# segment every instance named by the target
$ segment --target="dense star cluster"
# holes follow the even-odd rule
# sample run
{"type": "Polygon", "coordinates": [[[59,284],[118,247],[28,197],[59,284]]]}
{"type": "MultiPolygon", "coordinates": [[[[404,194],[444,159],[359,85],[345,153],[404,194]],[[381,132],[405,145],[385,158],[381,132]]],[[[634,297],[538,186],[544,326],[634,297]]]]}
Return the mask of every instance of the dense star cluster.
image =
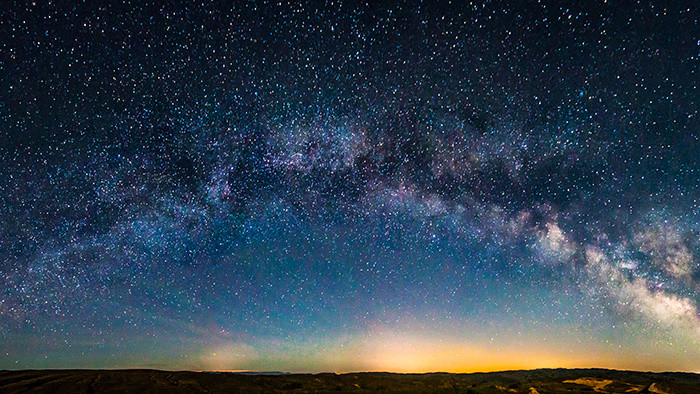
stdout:
{"type": "Polygon", "coordinates": [[[700,370],[700,129],[698,99],[700,48],[699,12],[693,2],[597,2],[584,9],[575,2],[529,2],[518,8],[497,2],[407,3],[399,5],[327,3],[321,5],[238,2],[234,4],[101,4],[78,2],[1,4],[0,9],[0,335],[0,368],[129,367],[311,371],[389,370],[398,371],[455,371],[564,366],[700,370]]]}

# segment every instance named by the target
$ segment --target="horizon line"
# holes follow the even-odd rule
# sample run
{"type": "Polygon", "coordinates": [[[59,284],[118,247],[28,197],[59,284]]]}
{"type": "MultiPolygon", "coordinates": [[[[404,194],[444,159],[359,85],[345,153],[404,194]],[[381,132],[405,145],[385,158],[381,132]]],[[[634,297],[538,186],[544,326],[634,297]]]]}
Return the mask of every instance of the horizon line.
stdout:
{"type": "Polygon", "coordinates": [[[247,374],[256,375],[313,375],[332,374],[339,375],[362,374],[386,374],[409,375],[442,374],[462,375],[519,372],[537,371],[556,370],[601,370],[623,372],[662,373],[689,374],[700,375],[700,371],[666,370],[646,370],[624,369],[597,367],[550,367],[523,369],[487,370],[483,371],[461,372],[450,372],[437,370],[431,371],[400,372],[387,370],[362,370],[342,372],[336,371],[302,372],[251,370],[208,370],[186,369],[168,369],[141,367],[111,368],[91,368],[87,367],[65,368],[38,368],[4,369],[0,368],[0,372],[8,371],[12,371],[16,372],[21,371],[149,371],[172,372],[215,373],[225,373],[245,375],[247,374]]]}

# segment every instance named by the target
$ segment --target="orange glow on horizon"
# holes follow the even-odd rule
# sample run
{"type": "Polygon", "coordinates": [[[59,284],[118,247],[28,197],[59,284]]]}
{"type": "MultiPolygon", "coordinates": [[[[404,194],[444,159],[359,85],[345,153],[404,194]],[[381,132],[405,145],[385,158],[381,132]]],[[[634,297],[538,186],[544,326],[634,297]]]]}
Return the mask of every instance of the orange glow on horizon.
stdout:
{"type": "Polygon", "coordinates": [[[408,336],[388,336],[377,340],[371,340],[363,346],[364,361],[358,360],[369,371],[385,371],[407,373],[434,372],[436,371],[458,373],[502,371],[516,369],[554,368],[575,366],[581,357],[572,357],[568,358],[549,354],[546,350],[533,348],[526,350],[505,350],[464,342],[448,342],[408,336]]]}
{"type": "Polygon", "coordinates": [[[315,373],[330,372],[341,373],[364,372],[425,373],[439,372],[456,373],[491,372],[511,370],[527,370],[547,368],[600,368],[657,371],[667,371],[676,362],[674,370],[694,371],[698,369],[697,363],[677,364],[677,354],[670,352],[654,358],[638,357],[649,350],[631,345],[627,348],[594,341],[576,341],[574,337],[563,337],[544,340],[536,336],[523,335],[505,339],[487,340],[475,337],[471,339],[463,332],[464,337],[427,330],[414,331],[383,326],[370,326],[366,332],[354,335],[328,339],[319,343],[291,342],[238,343],[218,343],[200,354],[197,370],[209,372],[253,372],[280,371],[294,373],[315,373]]]}

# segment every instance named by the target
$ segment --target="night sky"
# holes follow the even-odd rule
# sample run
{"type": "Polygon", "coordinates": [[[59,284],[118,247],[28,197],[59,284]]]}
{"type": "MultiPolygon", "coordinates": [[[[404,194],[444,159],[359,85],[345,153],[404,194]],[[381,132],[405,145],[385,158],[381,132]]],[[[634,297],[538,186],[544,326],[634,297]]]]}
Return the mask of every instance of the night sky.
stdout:
{"type": "Polygon", "coordinates": [[[407,3],[396,5],[327,2],[318,5],[265,3],[105,4],[101,2],[7,2],[0,7],[0,369],[45,368],[133,368],[280,371],[479,371],[547,367],[597,367],[700,372],[700,115],[699,110],[700,12],[695,2],[528,2],[510,7],[499,2],[407,3]]]}

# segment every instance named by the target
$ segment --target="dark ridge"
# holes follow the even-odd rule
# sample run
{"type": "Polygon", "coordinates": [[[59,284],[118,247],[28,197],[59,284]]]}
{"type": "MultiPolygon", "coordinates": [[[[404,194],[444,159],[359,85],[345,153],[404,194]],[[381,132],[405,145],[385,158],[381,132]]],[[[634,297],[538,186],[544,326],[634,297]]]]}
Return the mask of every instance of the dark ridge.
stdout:
{"type": "Polygon", "coordinates": [[[650,392],[681,393],[700,393],[700,374],[677,372],[645,372],[597,369],[547,369],[461,374],[439,372],[406,374],[383,372],[302,374],[243,372],[202,372],[132,369],[128,370],[34,370],[0,371],[0,393],[88,393],[111,392],[131,393],[154,392],[185,393],[249,392],[295,392],[300,393],[393,391],[416,392],[527,393],[536,392],[540,393],[579,392],[629,393],[650,392]]]}

